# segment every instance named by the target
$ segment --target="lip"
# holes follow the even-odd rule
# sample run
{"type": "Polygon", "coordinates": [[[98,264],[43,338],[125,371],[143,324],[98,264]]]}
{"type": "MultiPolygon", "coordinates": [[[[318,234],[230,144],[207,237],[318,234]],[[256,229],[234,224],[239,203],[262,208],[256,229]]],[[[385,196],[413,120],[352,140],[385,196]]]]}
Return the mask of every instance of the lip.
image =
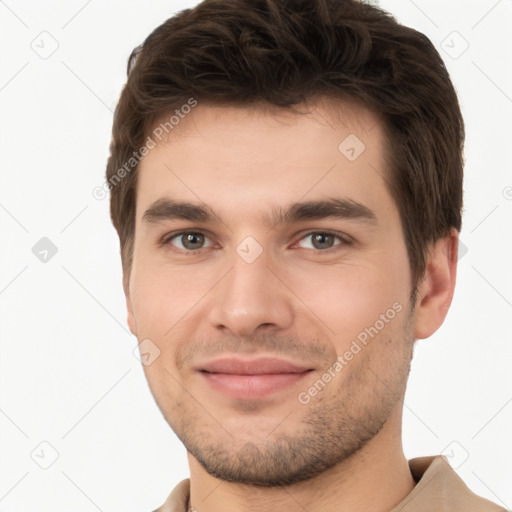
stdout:
{"type": "Polygon", "coordinates": [[[202,371],[206,371],[210,373],[235,374],[240,375],[257,375],[272,374],[295,373],[299,373],[312,369],[309,367],[296,364],[282,359],[271,357],[264,357],[248,360],[232,357],[224,357],[205,363],[198,368],[202,371]]]}
{"type": "Polygon", "coordinates": [[[214,390],[218,391],[232,398],[243,399],[258,399],[288,388],[297,383],[314,369],[277,358],[264,357],[251,360],[245,360],[237,358],[222,358],[207,363],[198,368],[200,374],[214,390]]]}

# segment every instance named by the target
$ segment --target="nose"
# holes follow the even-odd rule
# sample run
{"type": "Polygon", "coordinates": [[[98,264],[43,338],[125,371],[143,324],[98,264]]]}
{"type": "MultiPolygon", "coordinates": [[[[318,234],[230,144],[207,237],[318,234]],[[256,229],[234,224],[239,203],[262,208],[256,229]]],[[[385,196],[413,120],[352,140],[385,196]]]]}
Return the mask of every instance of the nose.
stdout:
{"type": "Polygon", "coordinates": [[[262,255],[255,261],[249,263],[235,253],[232,261],[233,265],[231,269],[214,289],[215,293],[211,294],[211,307],[209,313],[209,323],[216,329],[228,330],[238,336],[250,336],[256,333],[258,329],[277,330],[285,329],[291,326],[294,320],[293,295],[278,277],[277,269],[271,269],[266,257],[262,255]]]}

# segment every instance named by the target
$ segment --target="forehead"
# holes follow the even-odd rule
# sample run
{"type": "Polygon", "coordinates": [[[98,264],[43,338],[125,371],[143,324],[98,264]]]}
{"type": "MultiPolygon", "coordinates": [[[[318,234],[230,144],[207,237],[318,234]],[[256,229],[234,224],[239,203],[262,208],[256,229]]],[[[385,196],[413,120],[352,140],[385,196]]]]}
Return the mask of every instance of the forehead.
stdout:
{"type": "Polygon", "coordinates": [[[224,209],[238,216],[260,215],[266,209],[293,203],[300,199],[311,200],[336,196],[342,196],[361,203],[382,203],[387,193],[384,180],[385,166],[385,142],[378,116],[358,104],[320,100],[290,111],[262,105],[251,107],[199,105],[180,120],[178,125],[162,137],[141,161],[138,171],[137,198],[137,214],[138,220],[150,204],[164,197],[211,205],[217,211],[224,209]]]}

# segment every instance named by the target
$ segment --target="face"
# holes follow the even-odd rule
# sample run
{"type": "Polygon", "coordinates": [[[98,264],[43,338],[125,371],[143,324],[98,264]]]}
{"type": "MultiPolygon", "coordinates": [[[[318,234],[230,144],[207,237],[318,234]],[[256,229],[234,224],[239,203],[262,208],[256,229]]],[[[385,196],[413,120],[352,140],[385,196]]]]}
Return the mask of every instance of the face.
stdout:
{"type": "Polygon", "coordinates": [[[151,354],[144,369],[152,392],[163,415],[192,456],[209,474],[228,481],[266,486],[289,484],[311,478],[343,461],[366,445],[386,424],[403,399],[413,346],[415,314],[409,302],[411,287],[409,263],[398,211],[385,185],[385,140],[377,119],[368,110],[352,105],[341,105],[335,117],[325,104],[317,103],[306,115],[261,108],[214,107],[199,104],[168,138],[149,151],[139,167],[133,264],[126,292],[130,328],[151,354]]]}

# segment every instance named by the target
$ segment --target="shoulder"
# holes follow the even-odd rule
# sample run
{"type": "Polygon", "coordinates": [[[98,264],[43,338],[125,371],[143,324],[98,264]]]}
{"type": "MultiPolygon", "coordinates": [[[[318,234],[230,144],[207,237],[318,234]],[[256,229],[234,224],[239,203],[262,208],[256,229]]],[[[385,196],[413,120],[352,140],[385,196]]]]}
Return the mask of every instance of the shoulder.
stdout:
{"type": "Polygon", "coordinates": [[[469,489],[462,479],[450,465],[446,456],[439,455],[435,456],[421,457],[409,460],[409,466],[413,477],[416,482],[416,486],[411,492],[392,512],[398,511],[405,512],[421,512],[435,510],[442,510],[446,512],[509,512],[503,507],[476,494],[469,489]]]}
{"type": "Polygon", "coordinates": [[[152,512],[187,512],[187,506],[189,497],[190,489],[190,479],[187,478],[179,482],[174,488],[163,505],[152,512]]]}

